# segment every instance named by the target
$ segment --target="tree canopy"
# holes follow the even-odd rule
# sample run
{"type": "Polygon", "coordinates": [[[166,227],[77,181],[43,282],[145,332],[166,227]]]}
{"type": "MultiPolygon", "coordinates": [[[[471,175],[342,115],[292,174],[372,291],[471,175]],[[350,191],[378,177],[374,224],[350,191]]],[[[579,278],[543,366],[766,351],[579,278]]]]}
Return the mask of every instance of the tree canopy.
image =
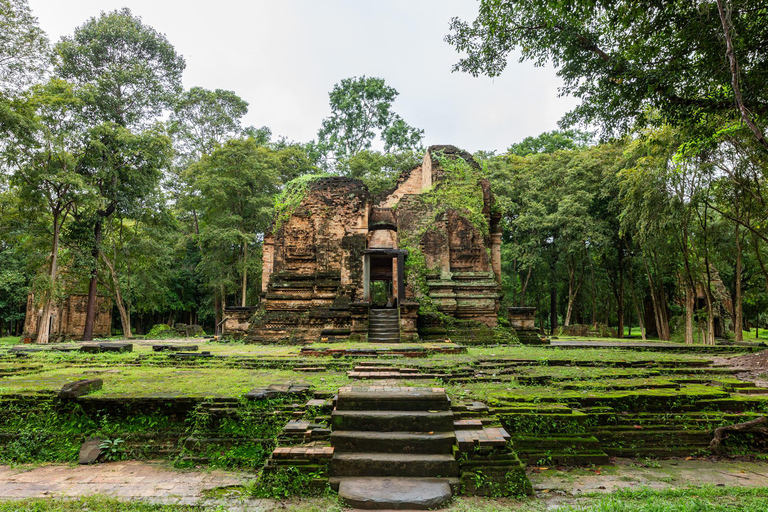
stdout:
{"type": "Polygon", "coordinates": [[[464,55],[453,68],[474,75],[498,76],[506,67],[513,51],[519,52],[520,60],[530,60],[539,66],[551,61],[563,81],[562,93],[580,97],[581,103],[563,119],[563,123],[599,124],[607,136],[625,133],[637,125],[668,123],[701,129],[708,133],[718,130],[722,119],[756,124],[753,134],[766,147],[763,128],[768,111],[768,64],[764,51],[768,35],[768,4],[762,0],[673,0],[578,0],[570,2],[482,0],[477,18],[471,23],[454,17],[446,40],[464,55]]]}

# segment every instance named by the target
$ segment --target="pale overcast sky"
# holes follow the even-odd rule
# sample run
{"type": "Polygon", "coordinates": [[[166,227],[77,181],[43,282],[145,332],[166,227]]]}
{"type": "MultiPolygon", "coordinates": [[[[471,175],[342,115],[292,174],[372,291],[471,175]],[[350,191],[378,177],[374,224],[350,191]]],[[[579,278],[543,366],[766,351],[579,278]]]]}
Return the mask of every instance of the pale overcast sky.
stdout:
{"type": "Polygon", "coordinates": [[[400,93],[393,107],[410,125],[425,129],[425,144],[453,144],[474,152],[481,149],[502,151],[525,137],[557,128],[557,121],[576,104],[576,99],[556,97],[560,82],[551,67],[535,68],[532,64],[511,62],[502,77],[494,79],[450,72],[459,55],[443,39],[453,16],[474,20],[479,3],[472,0],[217,0],[29,0],[30,7],[53,43],[98,13],[126,7],[168,38],[188,64],[184,76],[184,87],[198,86],[233,90],[251,105],[243,124],[271,127],[273,134],[304,142],[315,137],[322,119],[329,115],[328,92],[343,78],[362,75],[382,77],[400,93]]]}

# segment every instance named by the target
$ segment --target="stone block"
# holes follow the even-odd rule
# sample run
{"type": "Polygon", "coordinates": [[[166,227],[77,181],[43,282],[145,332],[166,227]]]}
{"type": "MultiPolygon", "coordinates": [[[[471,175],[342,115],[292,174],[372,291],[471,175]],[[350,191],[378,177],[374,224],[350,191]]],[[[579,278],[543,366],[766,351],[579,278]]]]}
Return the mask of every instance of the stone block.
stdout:
{"type": "Polygon", "coordinates": [[[87,441],[81,446],[79,453],[79,464],[84,465],[98,463],[103,451],[99,447],[103,441],[99,438],[95,438],[87,441]]]}
{"type": "Polygon", "coordinates": [[[57,396],[61,399],[74,399],[101,389],[103,385],[103,379],[86,379],[65,384],[59,392],[57,396]]]}

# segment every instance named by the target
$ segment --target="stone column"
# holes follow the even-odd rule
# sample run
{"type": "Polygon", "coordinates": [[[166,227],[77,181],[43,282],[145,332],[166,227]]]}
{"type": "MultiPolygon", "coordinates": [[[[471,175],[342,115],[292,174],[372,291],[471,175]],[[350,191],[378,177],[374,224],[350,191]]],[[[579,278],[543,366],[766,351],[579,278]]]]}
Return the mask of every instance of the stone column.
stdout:
{"type": "Polygon", "coordinates": [[[398,253],[397,258],[397,293],[398,305],[405,300],[405,287],[404,268],[404,264],[405,254],[401,253],[398,253]]]}
{"type": "Polygon", "coordinates": [[[370,290],[370,254],[363,254],[363,302],[371,303],[370,290]]]}
{"type": "Polygon", "coordinates": [[[502,232],[495,232],[491,234],[491,260],[492,268],[494,272],[496,280],[500,285],[501,281],[501,244],[502,232]]]}

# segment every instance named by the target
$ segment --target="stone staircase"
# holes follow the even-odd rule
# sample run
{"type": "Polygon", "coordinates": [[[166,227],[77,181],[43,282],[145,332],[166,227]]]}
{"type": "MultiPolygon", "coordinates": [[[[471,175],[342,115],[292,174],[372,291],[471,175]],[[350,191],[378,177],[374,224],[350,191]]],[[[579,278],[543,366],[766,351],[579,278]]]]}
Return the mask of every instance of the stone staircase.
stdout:
{"type": "Polygon", "coordinates": [[[453,454],[456,437],[454,431],[454,417],[449,400],[443,388],[414,388],[390,386],[356,386],[340,388],[332,418],[331,443],[334,449],[330,465],[330,483],[349,506],[370,509],[428,509],[437,508],[450,499],[458,484],[459,466],[453,454]]]}
{"type": "Polygon", "coordinates": [[[399,311],[397,308],[377,309],[369,309],[369,322],[368,341],[374,343],[395,343],[400,341],[399,311]]]}

